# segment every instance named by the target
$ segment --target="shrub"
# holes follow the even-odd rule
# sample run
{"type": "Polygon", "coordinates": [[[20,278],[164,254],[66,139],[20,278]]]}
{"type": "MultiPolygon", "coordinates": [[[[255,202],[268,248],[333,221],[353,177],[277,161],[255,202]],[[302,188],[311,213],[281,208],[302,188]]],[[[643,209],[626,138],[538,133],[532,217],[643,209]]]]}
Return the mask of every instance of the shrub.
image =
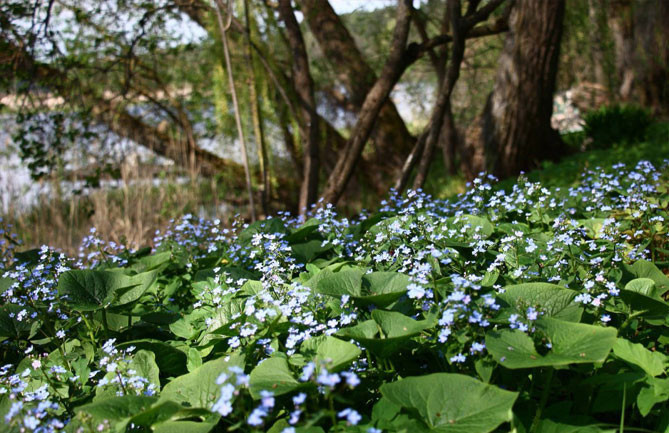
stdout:
{"type": "Polygon", "coordinates": [[[630,105],[613,105],[601,107],[597,110],[589,112],[584,116],[585,124],[584,129],[585,133],[592,141],[589,147],[601,149],[608,148],[617,143],[626,144],[631,144],[636,143],[645,139],[647,128],[652,124],[652,118],[650,112],[646,109],[641,107],[630,105]]]}

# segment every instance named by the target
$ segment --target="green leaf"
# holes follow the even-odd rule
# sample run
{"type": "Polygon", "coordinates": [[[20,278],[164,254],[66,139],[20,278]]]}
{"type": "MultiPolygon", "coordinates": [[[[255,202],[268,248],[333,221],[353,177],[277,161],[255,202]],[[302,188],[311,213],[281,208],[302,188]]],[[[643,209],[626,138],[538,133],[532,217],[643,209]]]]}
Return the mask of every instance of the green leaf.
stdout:
{"type": "Polygon", "coordinates": [[[310,218],[301,226],[288,235],[284,238],[287,242],[291,244],[307,240],[313,232],[317,232],[321,221],[315,218],[310,218]]]}
{"type": "Polygon", "coordinates": [[[486,348],[496,361],[508,368],[512,369],[567,365],[577,363],[584,363],[603,362],[611,350],[616,341],[616,329],[577,323],[567,322],[549,318],[542,318],[535,323],[537,330],[545,335],[552,347],[545,356],[538,353],[531,337],[521,331],[507,329],[495,331],[489,331],[486,335],[486,348]]]}
{"type": "Polygon", "coordinates": [[[361,290],[363,270],[355,268],[353,269],[348,269],[327,275],[320,279],[317,284],[317,292],[323,294],[336,297],[340,297],[344,295],[361,296],[361,290]]]}
{"type": "Polygon", "coordinates": [[[637,395],[637,405],[640,413],[644,417],[648,415],[656,403],[657,404],[669,400],[669,379],[646,378],[646,382],[637,395]]]}
{"type": "Polygon", "coordinates": [[[436,324],[436,322],[429,320],[423,320],[417,321],[401,313],[381,310],[376,310],[372,311],[372,317],[376,323],[380,326],[383,333],[386,338],[410,337],[418,334],[424,330],[436,324]]]}
{"type": "Polygon", "coordinates": [[[657,352],[652,352],[644,347],[640,344],[633,343],[623,338],[618,338],[613,348],[613,353],[619,358],[642,369],[651,376],[655,377],[663,374],[665,370],[665,365],[668,359],[664,354],[657,352]]]}
{"type": "Polygon", "coordinates": [[[112,303],[116,291],[125,286],[127,279],[125,275],[114,272],[86,270],[72,270],[64,273],[60,276],[58,287],[58,292],[61,297],[65,297],[72,308],[78,311],[92,311],[108,307],[112,303]]]}
{"type": "Polygon", "coordinates": [[[223,373],[228,373],[228,368],[232,366],[244,367],[244,356],[239,354],[234,354],[227,357],[219,358],[205,363],[201,366],[188,374],[178,377],[167,384],[161,393],[159,401],[172,400],[188,407],[209,409],[218,397],[220,392],[220,386],[216,382],[219,376],[223,373]]]}
{"type": "Polygon", "coordinates": [[[378,355],[384,357],[392,354],[403,347],[408,339],[435,325],[437,321],[431,320],[423,320],[417,321],[400,313],[380,310],[376,309],[372,313],[373,320],[364,321],[355,326],[341,329],[336,335],[345,338],[351,338],[378,355]]]}
{"type": "Polygon", "coordinates": [[[568,321],[579,322],[582,313],[582,309],[579,304],[572,302],[578,292],[553,284],[539,282],[534,283],[528,283],[506,286],[505,291],[497,296],[512,307],[516,309],[517,312],[524,313],[528,307],[535,307],[539,311],[543,312],[545,316],[568,321]]]}
{"type": "Polygon", "coordinates": [[[154,397],[138,396],[127,395],[129,396],[111,397],[81,406],[76,409],[76,413],[83,412],[89,414],[95,419],[100,420],[106,419],[117,422],[127,420],[148,408],[158,400],[154,397]]]}
{"type": "Polygon", "coordinates": [[[137,261],[140,264],[143,271],[149,271],[163,267],[170,262],[172,253],[170,251],[166,251],[152,255],[143,257],[137,261]]]}
{"type": "Polygon", "coordinates": [[[331,372],[338,371],[348,365],[360,356],[361,351],[356,345],[328,335],[317,347],[315,361],[317,365],[323,365],[331,372]]]}
{"type": "Polygon", "coordinates": [[[644,315],[653,316],[658,316],[663,317],[669,314],[669,305],[660,297],[654,281],[648,278],[638,278],[629,281],[621,292],[621,297],[634,311],[645,311],[644,315]]]}
{"type": "Polygon", "coordinates": [[[318,292],[329,296],[340,297],[344,295],[350,295],[354,299],[364,305],[375,305],[381,307],[386,307],[401,297],[406,291],[409,280],[408,276],[395,272],[374,272],[367,274],[360,269],[355,268],[343,270],[335,273],[320,275],[316,284],[318,292]]]}
{"type": "Polygon", "coordinates": [[[658,289],[658,295],[660,296],[669,290],[669,278],[651,262],[646,260],[638,260],[632,265],[623,264],[623,270],[637,278],[647,278],[653,280],[658,289]]]}
{"type": "Polygon", "coordinates": [[[157,393],[160,389],[160,381],[159,374],[160,372],[156,362],[156,357],[154,353],[146,350],[138,350],[133,356],[130,364],[130,368],[136,371],[138,375],[147,379],[150,383],[155,385],[155,390],[157,393]]]}
{"type": "Polygon", "coordinates": [[[60,276],[58,284],[58,292],[61,297],[65,297],[70,307],[80,312],[93,311],[109,307],[127,304],[136,300],[144,293],[155,280],[156,276],[155,272],[142,273],[131,277],[118,272],[90,270],[72,270],[64,273],[60,276]]]}
{"type": "Polygon", "coordinates": [[[311,261],[319,255],[324,252],[331,250],[334,246],[332,244],[322,245],[322,241],[317,239],[297,244],[292,244],[291,247],[294,256],[302,263],[306,263],[311,261]]]}
{"type": "Polygon", "coordinates": [[[187,366],[189,373],[200,367],[203,363],[203,361],[199,351],[195,348],[190,347],[188,351],[187,356],[187,366]]]}
{"type": "Polygon", "coordinates": [[[511,409],[518,395],[514,392],[506,391],[464,375],[447,373],[437,373],[423,376],[405,378],[393,383],[383,384],[380,389],[382,395],[394,403],[419,414],[421,419],[435,432],[454,433],[486,433],[494,430],[501,424],[511,420],[512,414],[511,409]]]}
{"type": "Polygon", "coordinates": [[[146,350],[155,353],[155,360],[161,372],[168,376],[178,376],[186,373],[187,356],[184,352],[162,341],[150,339],[143,339],[139,340],[134,340],[118,344],[117,347],[122,348],[133,346],[139,349],[146,350]]]}
{"type": "Polygon", "coordinates": [[[153,428],[153,433],[208,433],[218,424],[218,420],[215,422],[205,422],[183,421],[170,421],[159,424],[153,428]]]}
{"type": "Polygon", "coordinates": [[[593,218],[587,219],[578,220],[579,224],[586,228],[587,235],[591,238],[598,239],[600,234],[601,229],[605,220],[604,218],[593,218]]]}
{"type": "Polygon", "coordinates": [[[191,408],[185,407],[176,402],[167,400],[168,401],[158,401],[149,408],[129,419],[128,424],[134,424],[137,426],[151,427],[161,423],[186,419],[192,420],[200,418],[204,421],[196,424],[208,424],[215,425],[220,417],[206,409],[198,408],[191,408]]]}
{"type": "Polygon", "coordinates": [[[537,428],[537,433],[616,433],[618,429],[603,429],[597,425],[593,424],[587,425],[589,424],[580,425],[568,424],[555,421],[548,419],[543,419],[539,424],[537,428]]]}
{"type": "Polygon", "coordinates": [[[302,385],[295,378],[290,370],[287,360],[279,356],[274,356],[263,361],[252,370],[249,381],[249,389],[251,394],[254,399],[260,399],[260,392],[264,390],[273,392],[276,397],[293,391],[302,385]]]}
{"type": "Polygon", "coordinates": [[[371,272],[373,273],[363,275],[361,285],[361,295],[352,297],[365,305],[375,305],[384,308],[397,300],[406,293],[409,282],[409,278],[407,275],[395,272],[371,272]]]}
{"type": "Polygon", "coordinates": [[[379,329],[378,325],[375,321],[370,319],[359,323],[355,326],[344,328],[337,332],[336,335],[346,338],[351,338],[357,341],[368,339],[372,339],[379,334],[379,329]]]}
{"type": "Polygon", "coordinates": [[[156,280],[158,272],[152,271],[150,272],[144,272],[130,277],[126,277],[127,279],[123,287],[119,291],[117,299],[113,302],[112,306],[120,306],[128,304],[137,300],[147,291],[156,280]]]}

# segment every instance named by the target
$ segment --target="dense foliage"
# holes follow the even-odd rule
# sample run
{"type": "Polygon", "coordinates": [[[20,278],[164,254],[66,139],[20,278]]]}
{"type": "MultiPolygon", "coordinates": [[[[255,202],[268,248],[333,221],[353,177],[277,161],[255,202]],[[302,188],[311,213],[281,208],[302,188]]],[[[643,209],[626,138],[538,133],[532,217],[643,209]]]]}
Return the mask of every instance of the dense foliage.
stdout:
{"type": "Polygon", "coordinates": [[[314,211],[306,222],[285,214],[249,225],[237,222],[228,230],[219,223],[185,216],[164,233],[156,233],[156,249],[132,251],[99,239],[93,232],[85,241],[79,258],[71,258],[45,246],[38,251],[14,252],[15,239],[3,231],[0,319],[0,357],[0,411],[5,432],[155,431],[184,433],[226,431],[314,432],[331,431],[386,432],[557,432],[644,431],[666,431],[669,427],[668,322],[668,209],[667,170],[643,161],[635,167],[616,166],[585,172],[573,187],[546,187],[523,178],[505,192],[491,177],[479,177],[465,194],[444,202],[418,192],[391,196],[377,212],[351,220],[338,216],[330,205],[314,211]]]}
{"type": "Polygon", "coordinates": [[[613,105],[611,106],[603,106],[596,110],[586,113],[584,120],[584,132],[586,136],[592,140],[590,148],[610,148],[614,143],[633,144],[643,140],[648,128],[652,123],[652,119],[649,110],[637,106],[629,105],[613,105]]]}

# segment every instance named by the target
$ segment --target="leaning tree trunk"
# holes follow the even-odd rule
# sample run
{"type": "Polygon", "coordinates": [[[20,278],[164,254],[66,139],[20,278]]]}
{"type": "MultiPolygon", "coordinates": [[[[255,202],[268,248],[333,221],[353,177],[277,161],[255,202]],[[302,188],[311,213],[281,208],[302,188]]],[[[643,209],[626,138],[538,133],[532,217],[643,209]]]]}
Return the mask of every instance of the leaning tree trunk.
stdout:
{"type": "Polygon", "coordinates": [[[551,126],[552,103],[556,80],[559,51],[566,0],[517,0],[509,18],[509,31],[499,61],[493,91],[489,96],[476,132],[469,135],[468,151],[472,156],[465,171],[471,176],[483,170],[487,170],[500,177],[512,176],[536,166],[542,159],[557,159],[565,148],[558,133],[551,126]],[[485,158],[477,158],[482,149],[485,158]]]}
{"type": "MultiPolygon", "coordinates": [[[[349,102],[355,110],[357,115],[361,115],[365,99],[377,80],[377,76],[356,44],[353,37],[327,0],[301,0],[299,2],[307,24],[336,75],[339,83],[343,85],[346,90],[349,102]]],[[[395,177],[406,155],[410,152],[415,140],[408,130],[393,101],[388,97],[376,117],[371,136],[373,152],[370,156],[375,165],[375,173],[369,173],[377,178],[376,183],[387,185],[390,179],[395,177]]]]}

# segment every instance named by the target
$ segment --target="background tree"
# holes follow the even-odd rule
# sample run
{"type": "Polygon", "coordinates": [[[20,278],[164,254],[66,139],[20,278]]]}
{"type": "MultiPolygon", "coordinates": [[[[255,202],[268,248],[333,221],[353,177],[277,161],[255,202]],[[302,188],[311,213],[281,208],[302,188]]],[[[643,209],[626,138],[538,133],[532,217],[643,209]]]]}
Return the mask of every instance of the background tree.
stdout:
{"type": "MultiPolygon", "coordinates": [[[[231,62],[226,63],[213,0],[119,1],[11,0],[0,5],[0,41],[2,45],[3,93],[18,96],[10,111],[36,124],[37,116],[49,115],[60,124],[60,135],[82,145],[77,128],[89,135],[103,130],[113,138],[125,137],[176,163],[174,172],[225,184],[229,200],[239,200],[245,187],[243,166],[229,150],[239,140],[249,144],[251,195],[267,215],[278,209],[303,210],[321,197],[353,212],[385,195],[392,184],[398,189],[428,187],[430,179],[472,177],[486,168],[503,177],[531,168],[544,158],[558,157],[565,152],[558,134],[549,127],[554,92],[591,81],[611,90],[614,100],[644,103],[660,114],[666,105],[666,8],[664,4],[632,0],[573,0],[538,2],[515,0],[431,0],[407,9],[399,3],[383,8],[338,14],[327,0],[303,0],[271,2],[232,0],[221,18],[231,23],[226,35],[231,62]],[[75,112],[81,119],[75,129],[66,118],[75,112]],[[239,120],[244,135],[238,136],[235,118],[239,120]],[[236,78],[233,88],[228,83],[229,72],[236,78]],[[231,88],[237,94],[239,105],[233,104],[231,88]],[[559,55],[564,32],[565,55],[559,55]]],[[[39,140],[21,132],[23,154],[35,165],[55,166],[53,155],[64,154],[67,140],[39,140]]]]}
{"type": "Polygon", "coordinates": [[[466,169],[470,176],[487,169],[497,176],[506,177],[531,168],[544,159],[556,159],[566,151],[557,131],[552,128],[550,121],[552,110],[565,5],[564,0],[550,0],[539,2],[528,0],[518,0],[512,9],[509,19],[509,30],[499,61],[494,87],[482,114],[478,131],[472,136],[470,146],[474,151],[466,163],[466,169]]]}

